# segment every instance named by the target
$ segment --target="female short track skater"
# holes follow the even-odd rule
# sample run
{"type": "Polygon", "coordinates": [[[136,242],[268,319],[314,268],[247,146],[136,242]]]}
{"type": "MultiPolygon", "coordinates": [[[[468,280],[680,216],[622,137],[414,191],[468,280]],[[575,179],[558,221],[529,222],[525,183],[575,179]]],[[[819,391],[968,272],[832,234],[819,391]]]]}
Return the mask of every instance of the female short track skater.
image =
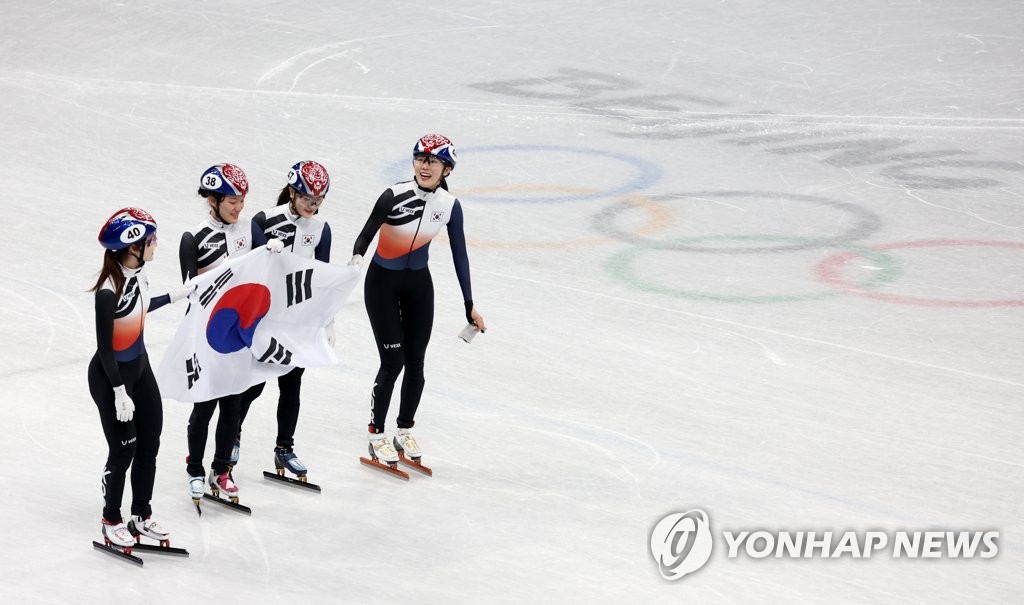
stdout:
{"type": "MultiPolygon", "coordinates": [[[[198,194],[205,202],[207,216],[197,226],[183,234],[179,246],[179,258],[182,280],[187,281],[219,266],[229,258],[245,254],[253,248],[267,243],[262,232],[250,220],[241,216],[249,186],[246,174],[240,167],[230,164],[217,164],[206,169],[201,176],[198,194]]],[[[208,482],[213,492],[222,494],[229,499],[237,501],[239,490],[230,473],[232,450],[240,421],[241,394],[234,394],[203,402],[194,402],[187,429],[188,451],[187,463],[188,489],[193,501],[198,501],[204,494],[204,482],[208,482]],[[214,454],[209,477],[205,478],[203,461],[210,423],[214,410],[220,408],[215,434],[214,454]]]]}
{"type": "Polygon", "coordinates": [[[156,248],[156,220],[143,209],[129,207],[119,210],[106,221],[97,238],[105,250],[102,267],[94,287],[97,349],[88,367],[88,385],[99,412],[102,427],[108,446],[108,454],[102,477],[104,504],[101,522],[101,532],[106,544],[127,548],[135,544],[135,536],[142,535],[167,544],[170,533],[152,518],[151,501],[163,419],[161,395],[148,358],[143,335],[146,313],[189,295],[189,287],[177,288],[166,294],[151,298],[144,265],[153,258],[156,248]],[[126,527],[121,515],[121,503],[129,466],[131,470],[132,499],[130,519],[126,527]]]}
{"type": "MultiPolygon", "coordinates": [[[[330,185],[330,177],[325,167],[316,161],[301,161],[292,166],[287,175],[288,182],[280,191],[275,209],[259,212],[252,220],[269,243],[279,243],[287,252],[329,263],[332,239],[330,224],[316,216],[324,201],[330,185]]],[[[279,396],[277,411],[278,430],[274,452],[274,464],[280,473],[285,469],[303,480],[309,471],[294,452],[294,437],[299,416],[301,383],[304,368],[297,367],[278,378],[279,396]]],[[[265,385],[261,384],[251,388],[243,394],[241,416],[243,422],[252,401],[260,395],[265,385]]],[[[327,328],[328,340],[333,347],[333,321],[327,328]]],[[[235,452],[240,450],[240,430],[235,452]]]]}
{"type": "Polygon", "coordinates": [[[416,141],[413,151],[414,180],[395,184],[380,195],[354,244],[351,264],[359,264],[378,231],[379,241],[366,275],[364,286],[364,300],[380,359],[380,367],[375,378],[370,400],[369,449],[372,458],[392,465],[398,461],[400,451],[409,459],[418,460],[423,453],[411,433],[425,380],[423,372],[426,349],[431,335],[434,307],[434,290],[428,264],[428,249],[431,241],[445,226],[450,242],[456,273],[462,292],[467,320],[480,332],[486,329],[484,319],[473,305],[469,264],[463,227],[463,213],[460,201],[448,192],[446,180],[456,165],[456,151],[450,140],[438,134],[429,134],[416,141]],[[404,369],[394,441],[389,442],[385,433],[385,423],[395,382],[404,369]]]}

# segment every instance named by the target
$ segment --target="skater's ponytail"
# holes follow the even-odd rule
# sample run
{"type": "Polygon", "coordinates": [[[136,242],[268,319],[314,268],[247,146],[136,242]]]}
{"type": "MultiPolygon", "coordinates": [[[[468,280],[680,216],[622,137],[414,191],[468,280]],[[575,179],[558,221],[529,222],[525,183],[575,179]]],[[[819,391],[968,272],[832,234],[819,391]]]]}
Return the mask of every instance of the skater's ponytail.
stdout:
{"type": "Polygon", "coordinates": [[[126,280],[122,270],[121,255],[130,248],[126,248],[121,250],[105,250],[103,258],[103,265],[100,271],[96,283],[88,292],[95,292],[101,289],[108,281],[112,282],[114,288],[115,300],[119,300],[122,294],[126,280]]]}

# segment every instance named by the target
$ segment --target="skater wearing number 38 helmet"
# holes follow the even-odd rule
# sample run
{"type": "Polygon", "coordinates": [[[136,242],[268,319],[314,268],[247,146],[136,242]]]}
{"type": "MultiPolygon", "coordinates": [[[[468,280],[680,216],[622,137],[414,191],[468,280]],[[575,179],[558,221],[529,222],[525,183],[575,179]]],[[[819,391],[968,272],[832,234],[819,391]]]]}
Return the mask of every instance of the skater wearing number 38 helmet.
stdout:
{"type": "Polygon", "coordinates": [[[121,548],[127,553],[141,535],[156,540],[164,546],[169,545],[169,532],[151,518],[151,500],[163,419],[162,400],[148,357],[143,336],[146,313],[186,297],[191,289],[187,286],[177,287],[166,294],[151,298],[144,265],[153,258],[157,245],[156,236],[157,224],[153,217],[142,209],[129,207],[117,211],[105,222],[98,236],[99,243],[105,248],[102,267],[94,287],[97,351],[89,363],[87,375],[90,392],[98,409],[102,427],[108,446],[108,454],[102,477],[104,504],[100,531],[106,545],[121,548]],[[132,503],[130,520],[126,526],[121,515],[121,502],[129,466],[131,470],[132,503]]]}
{"type": "MultiPolygon", "coordinates": [[[[179,246],[179,260],[182,280],[185,281],[217,268],[229,259],[243,255],[267,242],[261,233],[249,219],[241,216],[249,186],[245,172],[236,165],[225,163],[211,166],[201,174],[197,195],[202,198],[205,217],[195,228],[182,234],[179,246]]],[[[239,425],[242,394],[238,393],[224,396],[208,401],[194,402],[186,431],[188,450],[186,465],[189,493],[197,507],[208,483],[212,495],[238,502],[239,490],[230,471],[234,465],[233,446],[239,425]],[[205,477],[204,459],[210,424],[215,410],[219,413],[214,435],[214,449],[209,476],[205,477]]]]}
{"type": "Polygon", "coordinates": [[[359,264],[375,235],[379,234],[377,247],[368,268],[364,285],[364,300],[380,360],[370,399],[369,454],[377,467],[382,461],[392,468],[402,458],[418,463],[423,453],[411,432],[424,385],[424,360],[432,329],[434,310],[434,290],[428,263],[428,249],[431,241],[445,228],[449,239],[457,278],[463,295],[466,317],[472,330],[483,332],[486,327],[482,316],[473,305],[469,262],[463,225],[463,210],[459,200],[448,191],[446,179],[456,167],[456,152],[451,140],[439,134],[427,134],[414,143],[412,158],[413,180],[393,185],[380,195],[354,244],[351,264],[359,264]],[[385,432],[385,423],[396,378],[403,372],[397,430],[390,442],[385,432]]]}

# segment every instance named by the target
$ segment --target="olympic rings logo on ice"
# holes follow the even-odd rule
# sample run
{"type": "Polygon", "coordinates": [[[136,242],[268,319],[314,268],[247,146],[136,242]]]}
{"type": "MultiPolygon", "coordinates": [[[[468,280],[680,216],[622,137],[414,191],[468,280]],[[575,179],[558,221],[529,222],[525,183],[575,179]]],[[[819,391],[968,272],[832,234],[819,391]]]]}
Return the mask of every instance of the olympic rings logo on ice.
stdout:
{"type": "Polygon", "coordinates": [[[694,509],[683,513],[673,513],[660,520],[652,530],[650,537],[650,546],[652,554],[657,563],[661,576],[667,580],[677,580],[702,568],[709,560],[713,547],[713,543],[708,516],[703,510],[694,509]]]}
{"type": "MultiPolygon", "coordinates": [[[[576,171],[582,181],[579,185],[563,184],[549,189],[553,195],[542,196],[528,195],[543,190],[516,183],[504,188],[488,188],[488,194],[472,198],[474,203],[548,204],[587,201],[627,194],[645,189],[660,180],[663,171],[660,167],[644,159],[628,154],[582,147],[547,145],[494,145],[462,149],[460,155],[473,158],[478,170],[486,174],[488,169],[479,167],[486,162],[478,158],[497,155],[497,167],[515,164],[520,171],[531,171],[530,166],[546,166],[557,165],[558,158],[572,158],[576,165],[587,165],[587,171],[576,171]],[[604,188],[594,188],[594,180],[624,170],[630,175],[623,184],[612,183],[604,188]],[[507,190],[509,195],[499,195],[507,190]]],[[[412,179],[409,161],[404,159],[394,163],[387,168],[386,173],[393,179],[407,181],[412,179]]]]}
{"type": "MultiPolygon", "coordinates": [[[[667,193],[643,193],[663,176],[662,168],[624,152],[554,145],[495,145],[468,149],[480,174],[495,174],[503,171],[487,169],[486,163],[516,166],[521,175],[553,174],[556,178],[537,183],[521,182],[483,186],[471,184],[453,192],[475,204],[502,206],[528,222],[535,216],[541,225],[556,224],[559,236],[540,241],[523,240],[523,232],[510,233],[511,240],[468,240],[471,247],[522,250],[556,250],[621,243],[630,245],[604,260],[604,270],[615,279],[635,289],[662,296],[707,302],[751,304],[786,303],[856,296],[881,302],[930,307],[973,308],[1024,306],[1024,297],[985,296],[982,284],[967,284],[978,299],[946,297],[950,285],[933,280],[906,279],[920,288],[937,287],[941,296],[929,296],[927,292],[895,294],[892,285],[924,263],[913,255],[935,248],[972,247],[988,250],[1024,250],[1024,242],[965,239],[927,239],[871,245],[860,243],[881,230],[883,219],[865,206],[824,196],[768,191],[702,191],[667,193]],[[765,275],[770,271],[785,271],[786,283],[799,282],[799,274],[777,268],[777,261],[759,268],[756,261],[730,263],[729,267],[749,267],[757,279],[728,275],[715,275],[707,262],[681,262],[664,256],[664,252],[716,255],[717,263],[736,255],[799,253],[812,258],[806,286],[791,286],[794,292],[757,293],[757,285],[775,283],[765,275]],[[581,222],[572,202],[612,200],[581,222]],[[702,225],[715,226],[728,223],[732,232],[704,234],[702,225]],[[701,273],[688,280],[678,269],[699,266],[701,273]],[[683,228],[671,233],[677,215],[688,218],[683,228]],[[564,170],[566,163],[587,166],[587,171],[564,170]],[[765,228],[765,214],[770,213],[771,226],[765,228]],[[802,225],[814,225],[814,232],[806,232],[802,225]],[[657,272],[657,260],[666,268],[657,272]],[[586,231],[573,236],[571,230],[586,231]]],[[[388,171],[407,178],[408,162],[396,162],[388,171]]],[[[947,261],[941,269],[951,270],[947,261]]]]}

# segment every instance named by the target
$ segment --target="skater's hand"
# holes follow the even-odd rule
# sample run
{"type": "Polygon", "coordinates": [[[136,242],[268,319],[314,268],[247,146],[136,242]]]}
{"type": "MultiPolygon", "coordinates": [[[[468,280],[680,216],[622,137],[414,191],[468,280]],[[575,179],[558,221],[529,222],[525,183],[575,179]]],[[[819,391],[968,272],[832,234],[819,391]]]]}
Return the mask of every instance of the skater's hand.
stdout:
{"type": "Polygon", "coordinates": [[[284,245],[282,241],[278,239],[270,239],[266,245],[267,249],[272,252],[279,253],[283,251],[284,245]]]}
{"type": "Polygon", "coordinates": [[[352,256],[350,260],[348,261],[347,265],[354,266],[358,268],[362,266],[363,256],[358,254],[357,254],[352,256]]]}
{"type": "Polygon", "coordinates": [[[197,287],[189,281],[182,285],[182,286],[169,289],[168,294],[171,303],[174,303],[189,296],[197,287]]]}
{"type": "Polygon", "coordinates": [[[477,330],[482,333],[486,331],[486,327],[483,316],[480,313],[475,307],[472,300],[465,302],[466,314],[467,321],[475,326],[477,330]]]}
{"type": "Polygon", "coordinates": [[[132,420],[135,408],[133,400],[127,393],[124,384],[113,388],[114,396],[114,402],[117,420],[121,422],[127,422],[132,420]]]}

